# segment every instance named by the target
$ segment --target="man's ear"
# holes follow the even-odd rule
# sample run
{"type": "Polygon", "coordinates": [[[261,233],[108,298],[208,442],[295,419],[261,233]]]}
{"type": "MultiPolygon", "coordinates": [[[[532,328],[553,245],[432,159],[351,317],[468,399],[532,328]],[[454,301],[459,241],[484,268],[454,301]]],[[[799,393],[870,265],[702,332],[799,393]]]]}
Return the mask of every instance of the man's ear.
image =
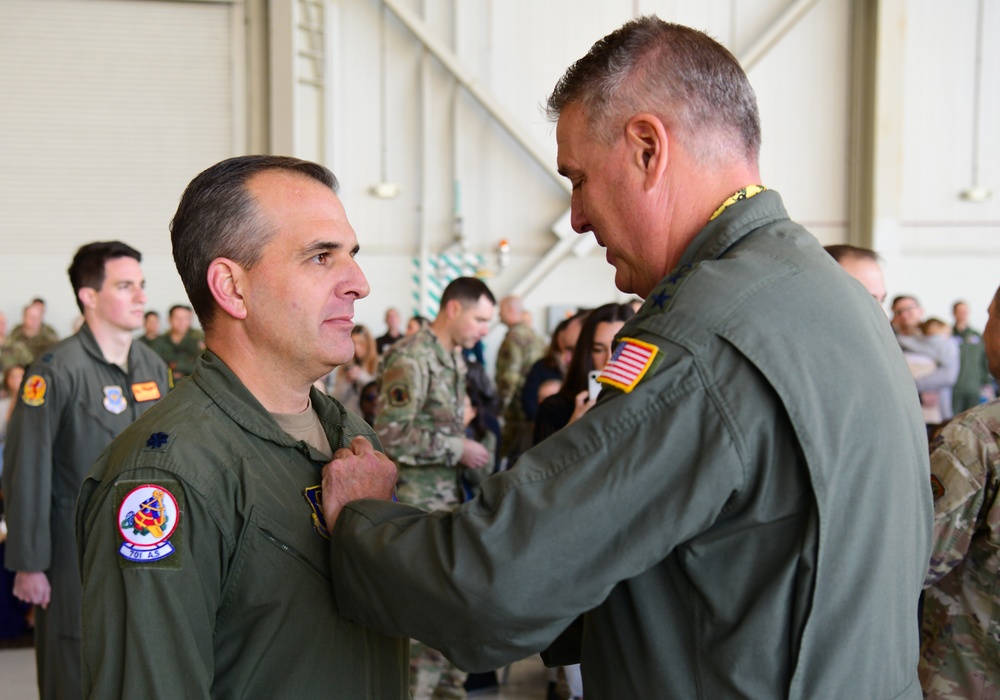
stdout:
{"type": "Polygon", "coordinates": [[[451,299],[446,303],[444,310],[447,319],[455,319],[462,311],[463,307],[461,302],[456,299],[451,299]]]}
{"type": "Polygon", "coordinates": [[[668,160],[668,136],[663,122],[653,114],[639,113],[629,119],[625,126],[625,137],[627,146],[631,149],[635,164],[643,173],[645,189],[650,189],[660,181],[665,173],[668,160]]]}
{"type": "Polygon", "coordinates": [[[77,293],[77,296],[84,309],[93,309],[96,305],[97,290],[89,287],[81,287],[77,293]]]}
{"type": "Polygon", "coordinates": [[[226,258],[216,258],[210,263],[207,275],[208,286],[217,304],[223,312],[239,320],[246,318],[248,312],[242,292],[245,278],[245,271],[238,263],[226,258]]]}

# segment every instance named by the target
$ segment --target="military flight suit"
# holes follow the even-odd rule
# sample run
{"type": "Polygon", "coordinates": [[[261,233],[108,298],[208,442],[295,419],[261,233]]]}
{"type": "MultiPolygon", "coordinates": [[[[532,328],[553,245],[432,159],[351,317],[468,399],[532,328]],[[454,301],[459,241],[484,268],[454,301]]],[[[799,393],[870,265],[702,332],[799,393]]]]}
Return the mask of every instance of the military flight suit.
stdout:
{"type": "Polygon", "coordinates": [[[47,610],[35,609],[38,682],[42,698],[80,698],[80,586],[73,527],[73,514],[79,489],[86,473],[106,446],[122,431],[167,392],[167,368],[157,355],[140,343],[131,343],[127,371],[106,361],[89,327],[85,323],[76,334],[52,347],[27,369],[8,429],[4,455],[3,489],[9,533],[6,548],[5,567],[11,571],[46,572],[51,586],[51,602],[47,610]]]}
{"type": "Polygon", "coordinates": [[[983,387],[991,383],[992,379],[989,370],[983,340],[980,333],[970,328],[961,331],[953,330],[953,336],[959,340],[959,374],[952,391],[952,402],[953,414],[956,415],[979,404],[983,387]]]}
{"type": "MultiPolygon", "coordinates": [[[[313,447],[288,435],[216,354],[206,350],[192,375],[125,433],[100,457],[81,489],[76,519],[84,593],[83,677],[85,690],[94,698],[328,698],[334,700],[404,700],[407,696],[407,640],[380,634],[340,618],[331,588],[329,545],[317,495],[325,457],[313,447]],[[168,516],[157,531],[138,522],[141,509],[128,505],[136,492],[144,502],[159,492],[168,516]]],[[[369,425],[314,388],[310,399],[333,449],[347,446],[356,435],[380,446],[369,425]]]]}
{"type": "Polygon", "coordinates": [[[610,366],[622,371],[619,386],[606,384],[596,405],[579,420],[524,454],[516,467],[485,480],[479,497],[450,512],[427,516],[401,505],[356,500],[341,512],[332,536],[334,584],[342,615],[389,633],[405,633],[437,647],[468,671],[494,668],[548,647],[581,615],[583,620],[549,649],[548,663],[582,663],[586,699],[659,698],[919,699],[917,604],[929,554],[932,513],[926,438],[914,384],[882,311],[802,227],[789,220],[777,192],[766,191],[730,205],[699,232],[678,264],[621,330],[610,366]]]}
{"type": "Polygon", "coordinates": [[[203,349],[204,335],[202,331],[191,328],[182,339],[180,343],[175,344],[168,332],[150,342],[150,346],[167,364],[171,370],[174,384],[192,373],[197,360],[203,349]]]}
{"type": "Polygon", "coordinates": [[[974,408],[957,418],[942,429],[935,440],[931,455],[932,488],[935,499],[935,537],[927,576],[923,614],[920,674],[926,698],[945,700],[965,698],[1000,698],[1000,491],[1000,400],[974,408]]]}

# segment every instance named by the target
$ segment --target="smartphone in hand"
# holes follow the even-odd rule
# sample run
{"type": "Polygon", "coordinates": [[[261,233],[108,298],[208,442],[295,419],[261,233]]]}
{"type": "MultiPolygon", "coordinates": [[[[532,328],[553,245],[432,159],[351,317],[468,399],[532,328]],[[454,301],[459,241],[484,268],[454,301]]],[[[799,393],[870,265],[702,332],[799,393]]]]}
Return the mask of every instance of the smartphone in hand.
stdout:
{"type": "Polygon", "coordinates": [[[601,372],[600,370],[594,370],[588,373],[588,382],[589,400],[594,402],[600,392],[601,386],[597,379],[601,372]]]}

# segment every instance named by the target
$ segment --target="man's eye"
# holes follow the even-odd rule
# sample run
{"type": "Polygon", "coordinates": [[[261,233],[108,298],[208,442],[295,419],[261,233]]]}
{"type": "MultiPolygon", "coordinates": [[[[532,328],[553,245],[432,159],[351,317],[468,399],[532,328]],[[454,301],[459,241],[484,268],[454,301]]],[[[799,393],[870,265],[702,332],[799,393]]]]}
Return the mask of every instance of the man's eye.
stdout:
{"type": "Polygon", "coordinates": [[[329,253],[321,253],[313,256],[313,260],[321,264],[325,264],[329,256],[329,253]]]}

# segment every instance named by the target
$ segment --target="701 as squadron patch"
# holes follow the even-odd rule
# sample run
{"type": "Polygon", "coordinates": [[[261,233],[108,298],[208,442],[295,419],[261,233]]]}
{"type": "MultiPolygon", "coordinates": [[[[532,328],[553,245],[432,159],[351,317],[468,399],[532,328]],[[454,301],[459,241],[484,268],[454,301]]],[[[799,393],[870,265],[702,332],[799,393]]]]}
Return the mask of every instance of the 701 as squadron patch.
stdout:
{"type": "Polygon", "coordinates": [[[175,553],[176,549],[170,540],[175,533],[179,522],[180,507],[178,502],[171,492],[162,486],[154,484],[142,484],[132,488],[122,499],[117,514],[118,530],[123,540],[117,552],[127,561],[139,564],[157,562],[175,553]]]}

